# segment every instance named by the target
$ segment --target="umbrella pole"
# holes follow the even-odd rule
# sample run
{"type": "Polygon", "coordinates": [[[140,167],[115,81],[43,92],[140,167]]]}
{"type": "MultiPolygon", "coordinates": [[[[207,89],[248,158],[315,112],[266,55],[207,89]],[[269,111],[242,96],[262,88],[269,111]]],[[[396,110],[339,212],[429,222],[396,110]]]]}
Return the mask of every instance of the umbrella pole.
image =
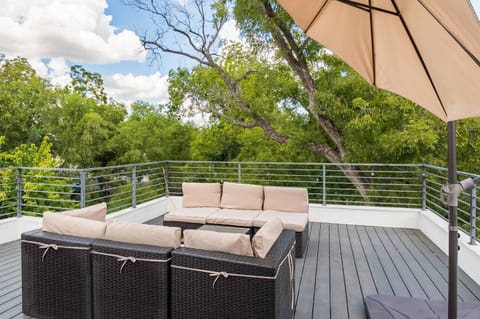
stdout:
{"type": "MultiPolygon", "coordinates": [[[[457,214],[457,204],[453,204],[449,202],[449,270],[448,303],[448,319],[457,319],[457,277],[458,255],[458,237],[457,214]]],[[[450,121],[447,123],[448,129],[448,184],[453,185],[457,184],[457,172],[456,149],[456,125],[455,121],[450,121]]]]}

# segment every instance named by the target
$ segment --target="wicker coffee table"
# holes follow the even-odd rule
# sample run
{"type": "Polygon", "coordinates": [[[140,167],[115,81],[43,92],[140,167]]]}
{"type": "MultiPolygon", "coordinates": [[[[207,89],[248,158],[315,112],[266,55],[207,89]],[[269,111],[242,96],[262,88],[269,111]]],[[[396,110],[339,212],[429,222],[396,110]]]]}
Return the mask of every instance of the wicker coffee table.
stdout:
{"type": "Polygon", "coordinates": [[[199,230],[203,230],[220,232],[231,233],[236,233],[252,235],[252,229],[248,227],[240,227],[230,226],[220,225],[208,224],[200,227],[199,230]]]}

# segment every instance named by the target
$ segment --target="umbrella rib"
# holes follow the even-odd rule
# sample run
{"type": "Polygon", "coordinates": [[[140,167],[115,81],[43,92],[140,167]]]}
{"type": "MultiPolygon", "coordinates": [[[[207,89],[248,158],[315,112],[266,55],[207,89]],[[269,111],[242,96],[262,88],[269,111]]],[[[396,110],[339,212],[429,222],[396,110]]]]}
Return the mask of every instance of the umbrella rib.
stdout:
{"type": "Polygon", "coordinates": [[[356,8],[361,10],[368,11],[374,10],[393,15],[397,15],[398,17],[398,12],[394,12],[389,10],[374,6],[372,6],[370,0],[368,5],[367,5],[350,0],[335,0],[337,1],[356,8]]]}
{"type": "MultiPolygon", "coordinates": [[[[376,86],[376,68],[375,49],[374,37],[373,24],[373,17],[372,10],[369,10],[370,26],[371,47],[371,51],[372,57],[371,55],[372,61],[373,81],[373,85],[376,86]]],[[[371,7],[371,0],[369,0],[369,7],[371,7]]]]}
{"type": "Polygon", "coordinates": [[[327,0],[317,12],[304,31],[306,35],[308,32],[312,25],[316,20],[320,14],[326,6],[327,4],[330,0],[327,0]]]}
{"type": "Polygon", "coordinates": [[[397,5],[396,0],[391,0],[391,2],[398,14],[398,16],[405,30],[406,31],[411,43],[413,46],[417,56],[420,61],[425,72],[433,89],[438,100],[442,108],[445,115],[446,116],[448,116],[444,105],[429,71],[416,43],[414,40],[412,35],[402,15],[399,10],[397,5]]]}
{"type": "Polygon", "coordinates": [[[450,36],[465,52],[477,65],[478,66],[480,66],[480,61],[471,51],[467,49],[459,39],[444,25],[444,23],[435,16],[424,3],[422,0],[418,0],[418,1],[422,6],[435,20],[450,36]]]}

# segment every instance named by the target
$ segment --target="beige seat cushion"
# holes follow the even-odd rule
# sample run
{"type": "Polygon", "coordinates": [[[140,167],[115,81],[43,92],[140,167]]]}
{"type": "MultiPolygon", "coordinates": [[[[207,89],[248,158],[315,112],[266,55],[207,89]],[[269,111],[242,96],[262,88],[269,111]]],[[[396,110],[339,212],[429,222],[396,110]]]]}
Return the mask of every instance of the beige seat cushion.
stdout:
{"type": "Polygon", "coordinates": [[[221,187],[220,183],[182,183],[183,199],[183,207],[189,208],[194,207],[220,207],[221,187]]]}
{"type": "Polygon", "coordinates": [[[198,208],[179,208],[174,211],[164,215],[164,220],[167,221],[185,222],[192,223],[205,224],[207,220],[207,217],[215,213],[216,212],[220,211],[220,208],[210,207],[202,207],[198,208]]]}
{"type": "Polygon", "coordinates": [[[104,222],[106,217],[107,208],[107,204],[104,202],[101,203],[93,205],[83,208],[65,211],[61,214],[77,217],[85,218],[104,222]]]}
{"type": "Polygon", "coordinates": [[[226,233],[202,230],[184,230],[184,247],[191,248],[213,251],[216,251],[246,256],[253,256],[253,253],[249,235],[244,234],[226,233]]]}
{"type": "Polygon", "coordinates": [[[252,246],[254,255],[258,257],[263,258],[267,255],[271,248],[275,243],[283,230],[283,226],[282,221],[278,218],[273,218],[260,228],[252,239],[252,246]]]}
{"type": "Polygon", "coordinates": [[[223,209],[207,217],[207,223],[237,226],[248,227],[252,227],[254,219],[261,213],[261,211],[253,210],[245,210],[227,209],[223,209]]]}
{"type": "Polygon", "coordinates": [[[103,239],[105,235],[106,223],[104,222],[66,215],[59,213],[47,212],[43,214],[42,223],[43,231],[66,235],[83,237],[92,238],[103,239]]]}
{"type": "Polygon", "coordinates": [[[256,210],[261,210],[263,205],[263,186],[246,184],[240,184],[224,182],[223,187],[223,192],[221,202],[221,208],[235,209],[256,210]]]}
{"type": "Polygon", "coordinates": [[[308,190],[304,188],[286,187],[264,186],[264,197],[265,195],[263,210],[271,210],[289,212],[308,213],[309,203],[308,194],[308,190]]]}
{"type": "Polygon", "coordinates": [[[254,221],[254,227],[261,227],[267,222],[275,218],[279,218],[282,222],[285,229],[289,229],[294,230],[297,232],[302,232],[305,228],[308,223],[308,214],[302,213],[289,213],[274,211],[264,211],[257,216],[254,221]]]}
{"type": "Polygon", "coordinates": [[[155,225],[150,225],[117,221],[108,221],[105,235],[105,239],[115,241],[136,244],[152,245],[155,246],[176,248],[180,246],[181,242],[181,229],[178,227],[170,227],[155,225]]]}

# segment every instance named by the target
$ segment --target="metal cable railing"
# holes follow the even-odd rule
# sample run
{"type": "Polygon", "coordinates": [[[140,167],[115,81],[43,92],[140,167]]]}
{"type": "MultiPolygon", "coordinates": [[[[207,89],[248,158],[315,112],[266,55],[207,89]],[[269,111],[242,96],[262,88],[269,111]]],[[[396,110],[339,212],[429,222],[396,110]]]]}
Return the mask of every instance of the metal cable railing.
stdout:
{"type": "MultiPolygon", "coordinates": [[[[429,209],[445,219],[448,217],[448,207],[440,202],[441,187],[447,183],[447,170],[441,167],[419,164],[368,164],[292,163],[250,162],[163,161],[158,162],[83,169],[58,169],[21,167],[17,168],[0,168],[0,218],[28,215],[39,216],[45,211],[61,211],[90,205],[104,201],[108,203],[110,213],[168,195],[182,195],[182,182],[227,182],[304,187],[308,189],[310,203],[325,205],[359,205],[429,209]]],[[[459,226],[470,235],[472,244],[478,239],[476,218],[478,203],[475,187],[472,191],[463,193],[459,200],[458,214],[459,226]]],[[[477,175],[458,171],[458,180],[477,175]]]]}

